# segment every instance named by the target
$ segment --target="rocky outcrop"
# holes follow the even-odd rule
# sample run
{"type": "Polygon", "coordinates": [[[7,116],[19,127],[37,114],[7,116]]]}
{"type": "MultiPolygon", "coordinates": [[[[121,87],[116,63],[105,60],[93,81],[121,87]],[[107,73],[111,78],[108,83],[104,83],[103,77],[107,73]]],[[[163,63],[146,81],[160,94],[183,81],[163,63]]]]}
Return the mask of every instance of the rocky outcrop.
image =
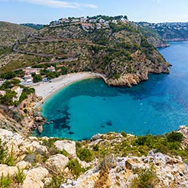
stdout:
{"type": "Polygon", "coordinates": [[[26,176],[26,177],[22,185],[22,188],[42,188],[44,187],[44,183],[41,181],[50,174],[49,173],[47,169],[41,167],[37,167],[39,168],[35,168],[30,170],[25,170],[24,172],[26,176]]]}
{"type": "MultiPolygon", "coordinates": [[[[170,154],[169,155],[159,152],[155,149],[145,152],[146,146],[140,145],[136,148],[135,146],[137,137],[133,135],[118,133],[98,134],[93,136],[90,140],[78,142],[77,146],[74,141],[64,140],[59,140],[52,138],[47,138],[25,137],[17,133],[2,129],[0,129],[0,149],[2,153],[6,150],[4,159],[0,158],[2,164],[0,164],[0,178],[3,174],[4,177],[9,175],[16,186],[24,188],[40,188],[49,187],[59,182],[58,186],[62,188],[101,188],[105,187],[114,188],[129,188],[135,180],[138,180],[140,174],[151,173],[155,181],[154,187],[157,188],[171,187],[180,188],[187,188],[188,180],[188,165],[183,161],[187,160],[187,156],[183,155],[183,159],[179,156],[170,154]],[[16,175],[19,170],[23,171],[25,177],[22,183],[18,184],[15,180],[16,175]],[[96,155],[88,162],[91,153],[96,155]],[[126,153],[126,150],[135,147],[131,152],[126,153]],[[107,155],[103,158],[100,156],[105,154],[107,155]],[[133,152],[138,153],[136,157],[133,152]],[[80,152],[84,155],[80,157],[80,152]],[[120,151],[126,148],[122,153],[120,151]],[[86,158],[87,162],[83,160],[86,158]],[[140,153],[146,153],[143,155],[140,153]],[[76,154],[77,150],[78,157],[76,154]]],[[[181,143],[181,148],[177,151],[185,152],[188,144],[188,126],[181,126],[177,132],[183,133],[183,140],[181,143]]],[[[176,146],[173,142],[170,146],[176,146]]]]}
{"type": "Polygon", "coordinates": [[[65,150],[67,153],[73,157],[76,157],[76,143],[73,141],[68,140],[65,140],[61,141],[57,141],[54,143],[55,147],[61,151],[65,150]]]}
{"type": "Polygon", "coordinates": [[[66,167],[67,164],[69,160],[67,156],[66,158],[65,156],[61,154],[56,154],[58,155],[54,155],[51,157],[46,161],[46,166],[47,164],[48,168],[53,169],[60,172],[63,172],[65,167],[66,167]]]}
{"type": "MultiPolygon", "coordinates": [[[[119,157],[115,159],[116,166],[110,170],[108,174],[108,178],[110,182],[110,186],[108,187],[115,188],[119,187],[122,188],[129,188],[132,180],[137,177],[137,174],[133,172],[136,170],[142,169],[146,171],[147,169],[151,169],[152,165],[155,169],[155,171],[159,179],[158,185],[157,183],[155,187],[159,188],[168,187],[173,187],[171,186],[182,188],[186,188],[188,181],[188,168],[186,164],[180,159],[172,158],[168,156],[161,153],[155,153],[151,151],[146,157],[119,157]]],[[[61,185],[61,188],[93,188],[100,175],[99,176],[101,169],[95,167],[88,171],[77,179],[76,181],[73,181],[68,184],[61,185]]]]}

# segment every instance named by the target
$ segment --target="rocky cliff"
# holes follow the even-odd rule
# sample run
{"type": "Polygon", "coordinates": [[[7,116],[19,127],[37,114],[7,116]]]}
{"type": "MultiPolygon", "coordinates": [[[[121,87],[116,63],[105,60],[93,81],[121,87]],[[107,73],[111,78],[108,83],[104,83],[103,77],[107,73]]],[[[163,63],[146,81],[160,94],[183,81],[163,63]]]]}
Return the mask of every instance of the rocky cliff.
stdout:
{"type": "MultiPolygon", "coordinates": [[[[75,22],[76,23],[71,22],[67,24],[53,25],[47,26],[40,30],[38,34],[32,35],[25,40],[18,43],[14,47],[15,54],[9,61],[7,66],[3,66],[5,71],[15,68],[19,68],[23,66],[43,64],[46,63],[54,63],[58,66],[65,67],[68,72],[80,72],[89,71],[103,74],[107,79],[107,83],[110,85],[125,85],[130,86],[138,83],[143,80],[147,80],[149,73],[169,73],[169,65],[153,45],[149,43],[138,27],[136,27],[133,23],[126,20],[113,22],[115,18],[108,18],[108,21],[102,19],[103,23],[97,23],[102,21],[97,17],[94,23],[90,22],[94,19],[88,20],[89,23],[75,22]]],[[[5,62],[6,57],[0,61],[5,62]]]]}
{"type": "Polygon", "coordinates": [[[188,127],[182,125],[179,130],[162,136],[147,136],[137,137],[123,133],[111,133],[102,135],[100,134],[93,136],[90,140],[78,142],[53,138],[45,138],[25,137],[11,131],[0,129],[0,167],[1,177],[0,186],[30,188],[41,188],[45,187],[55,188],[59,187],[64,188],[101,188],[106,187],[119,188],[117,187],[128,188],[133,187],[135,188],[144,187],[162,188],[167,187],[182,188],[186,188],[188,183],[188,167],[186,163],[188,160],[188,127]]]}

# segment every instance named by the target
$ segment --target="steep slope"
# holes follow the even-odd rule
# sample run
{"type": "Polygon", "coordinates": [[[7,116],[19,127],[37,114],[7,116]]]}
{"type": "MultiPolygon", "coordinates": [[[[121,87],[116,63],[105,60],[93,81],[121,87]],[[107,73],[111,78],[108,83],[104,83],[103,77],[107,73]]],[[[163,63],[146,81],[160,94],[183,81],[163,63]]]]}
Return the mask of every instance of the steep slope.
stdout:
{"type": "Polygon", "coordinates": [[[178,22],[160,23],[154,24],[156,23],[138,22],[140,23],[136,23],[145,30],[151,30],[155,31],[156,34],[160,36],[162,40],[167,41],[181,41],[188,40],[188,23],[186,22],[178,22]]]}
{"type": "Polygon", "coordinates": [[[138,29],[135,29],[133,23],[127,23],[120,22],[116,23],[109,23],[109,27],[97,29],[93,26],[93,28],[89,30],[84,29],[82,24],[78,23],[74,24],[69,24],[58,26],[53,26],[46,27],[39,31],[39,34],[28,38],[27,42],[23,42],[17,45],[17,49],[14,51],[24,54],[29,54],[31,55],[48,57],[50,62],[51,58],[58,60],[65,59],[69,60],[74,58],[75,62],[63,62],[62,64],[67,67],[69,72],[88,71],[97,72],[103,74],[107,79],[107,83],[110,85],[125,85],[130,86],[139,83],[140,81],[148,79],[148,73],[169,73],[169,65],[152,44],[151,45],[138,29]]]}
{"type": "MultiPolygon", "coordinates": [[[[12,48],[15,43],[19,40],[23,39],[33,32],[35,32],[35,30],[31,28],[15,24],[1,21],[0,24],[0,67],[4,66],[8,64],[13,61],[15,61],[18,63],[17,59],[18,60],[21,56],[22,55],[16,55],[16,54],[12,52],[12,48]]],[[[1,71],[3,71],[3,69],[0,70],[1,71]]],[[[11,67],[10,70],[12,69],[11,67]]],[[[15,62],[14,63],[15,65],[15,62]]]]}
{"type": "Polygon", "coordinates": [[[146,26],[143,22],[143,24],[139,23],[138,24],[139,29],[143,35],[147,38],[148,42],[150,42],[152,44],[156,47],[167,47],[170,45],[165,41],[164,41],[157,31],[151,27],[147,26],[147,23],[146,26]]]}
{"type": "Polygon", "coordinates": [[[22,39],[29,34],[30,34],[36,30],[33,29],[28,27],[22,26],[15,24],[6,22],[2,22],[1,20],[0,25],[0,47],[7,47],[11,46],[18,40],[22,39]]]}
{"type": "Polygon", "coordinates": [[[167,187],[182,188],[187,188],[188,178],[188,166],[186,163],[188,159],[188,127],[182,125],[179,131],[160,136],[152,136],[150,135],[137,137],[133,135],[127,135],[124,133],[117,133],[99,134],[95,135],[89,140],[75,142],[70,140],[54,138],[49,138],[45,137],[41,138],[20,136],[20,134],[3,129],[0,129],[0,176],[1,180],[0,185],[2,187],[43,188],[105,188],[138,188],[142,187],[161,188],[167,187]],[[4,181],[8,179],[10,181],[4,181]]]}

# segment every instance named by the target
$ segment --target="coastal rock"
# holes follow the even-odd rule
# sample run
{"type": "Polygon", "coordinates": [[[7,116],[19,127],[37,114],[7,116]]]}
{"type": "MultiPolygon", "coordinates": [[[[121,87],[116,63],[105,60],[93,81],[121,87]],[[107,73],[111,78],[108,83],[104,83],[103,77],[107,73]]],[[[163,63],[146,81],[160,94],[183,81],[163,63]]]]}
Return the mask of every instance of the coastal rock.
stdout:
{"type": "Polygon", "coordinates": [[[37,167],[39,168],[30,169],[32,170],[24,171],[24,172],[26,176],[26,177],[22,185],[22,188],[42,188],[44,187],[44,183],[41,181],[47,176],[48,176],[49,173],[48,170],[42,167],[37,167]]]}
{"type": "Polygon", "coordinates": [[[61,151],[65,150],[65,151],[73,157],[76,157],[76,145],[74,141],[66,140],[62,140],[64,141],[57,141],[54,143],[55,147],[61,151]]]}
{"type": "Polygon", "coordinates": [[[188,143],[188,127],[184,125],[182,125],[181,127],[180,125],[178,132],[182,133],[183,135],[182,147],[185,148],[187,147],[188,143]]]}
{"type": "Polygon", "coordinates": [[[55,155],[51,157],[46,161],[46,166],[47,164],[48,168],[55,169],[55,170],[63,172],[64,169],[68,163],[69,159],[63,155],[62,154],[58,154],[56,155],[55,155]]]}
{"type": "Polygon", "coordinates": [[[31,167],[31,163],[25,161],[21,161],[17,163],[16,166],[17,167],[20,169],[23,169],[31,167]]]}
{"type": "Polygon", "coordinates": [[[138,84],[141,80],[136,74],[125,74],[127,75],[123,75],[118,79],[109,79],[106,81],[108,85],[115,86],[125,86],[132,87],[130,86],[138,84]]]}
{"type": "Polygon", "coordinates": [[[43,131],[43,126],[41,125],[40,124],[37,128],[37,129],[39,132],[40,133],[44,132],[43,131]]]}
{"type": "Polygon", "coordinates": [[[16,174],[18,170],[17,167],[13,166],[9,166],[4,164],[0,164],[0,177],[1,177],[3,173],[3,176],[9,176],[7,175],[12,176],[16,174]]]}
{"type": "MultiPolygon", "coordinates": [[[[122,188],[129,187],[133,179],[138,175],[134,173],[134,169],[145,169],[143,170],[150,169],[152,165],[155,167],[155,171],[160,181],[156,186],[158,188],[175,186],[174,187],[185,187],[186,183],[188,180],[188,168],[186,164],[181,160],[174,158],[168,156],[161,153],[155,153],[151,151],[146,157],[118,157],[115,159],[116,165],[115,167],[110,169],[108,175],[108,179],[111,188],[122,188]],[[169,164],[169,159],[173,163],[169,164]]],[[[61,186],[63,188],[92,188],[99,179],[100,175],[100,171],[96,167],[86,172],[86,173],[81,176],[73,183],[68,183],[61,186]]]]}
{"type": "Polygon", "coordinates": [[[101,138],[102,134],[97,134],[93,136],[92,136],[91,140],[93,141],[97,140],[101,138]]]}

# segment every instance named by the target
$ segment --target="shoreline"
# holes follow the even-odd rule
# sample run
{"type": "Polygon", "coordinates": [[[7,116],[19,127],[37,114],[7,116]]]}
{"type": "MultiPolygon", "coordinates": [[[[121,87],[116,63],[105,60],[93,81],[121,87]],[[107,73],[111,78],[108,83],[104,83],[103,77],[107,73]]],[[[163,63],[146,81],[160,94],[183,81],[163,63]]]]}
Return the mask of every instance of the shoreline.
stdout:
{"type": "Polygon", "coordinates": [[[50,81],[52,82],[41,82],[36,85],[34,85],[30,86],[30,87],[35,89],[35,93],[37,96],[38,97],[42,97],[42,100],[36,103],[33,108],[37,108],[49,98],[60,90],[69,85],[75,82],[91,78],[100,78],[106,81],[106,78],[102,74],[90,72],[81,72],[77,73],[73,73],[61,76],[52,80],[50,81]]]}

